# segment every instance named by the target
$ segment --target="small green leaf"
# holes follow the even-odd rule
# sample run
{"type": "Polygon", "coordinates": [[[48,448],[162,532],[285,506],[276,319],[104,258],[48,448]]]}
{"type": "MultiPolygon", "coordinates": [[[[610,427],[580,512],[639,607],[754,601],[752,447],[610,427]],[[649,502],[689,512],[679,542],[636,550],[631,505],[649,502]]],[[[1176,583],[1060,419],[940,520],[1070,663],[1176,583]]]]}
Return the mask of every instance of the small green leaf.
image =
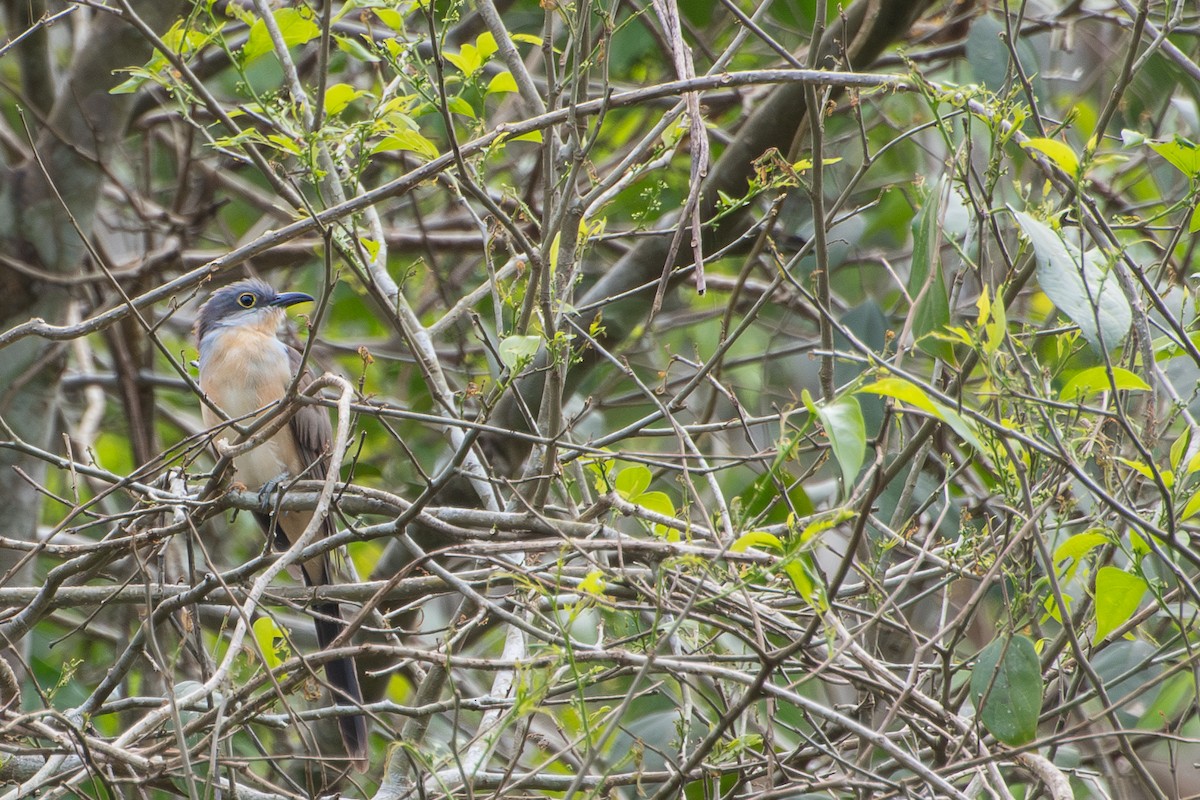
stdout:
{"type": "Polygon", "coordinates": [[[614,484],[614,489],[618,495],[627,500],[633,501],[647,490],[652,480],[652,473],[645,465],[634,465],[623,468],[617,475],[614,484]]]}
{"type": "Polygon", "coordinates": [[[329,86],[326,90],[324,101],[324,109],[327,116],[335,116],[345,109],[352,101],[366,94],[366,91],[358,90],[346,83],[339,83],[329,86]]]}
{"type": "Polygon", "coordinates": [[[284,633],[271,617],[263,616],[255,620],[252,627],[254,637],[264,657],[266,665],[269,669],[274,669],[281,665],[287,656],[288,650],[284,633]]]}
{"type": "MultiPolygon", "coordinates": [[[[636,499],[636,504],[651,512],[667,517],[673,518],[677,516],[674,504],[670,497],[662,491],[650,491],[640,494],[636,499]]],[[[678,530],[658,523],[653,523],[651,528],[655,534],[670,541],[679,541],[680,535],[678,530]]]]}
{"type": "Polygon", "coordinates": [[[504,71],[497,74],[490,80],[484,94],[507,93],[516,93],[518,89],[514,76],[508,71],[504,71]]]}
{"type": "Polygon", "coordinates": [[[540,143],[544,140],[540,130],[535,130],[530,132],[518,135],[508,134],[501,137],[500,142],[505,144],[516,141],[524,141],[540,143]]]}
{"type": "Polygon", "coordinates": [[[784,562],[782,567],[797,594],[816,609],[823,612],[829,608],[824,584],[818,577],[817,569],[810,556],[803,554],[795,554],[784,562]]]}
{"type": "Polygon", "coordinates": [[[1170,139],[1146,140],[1147,144],[1157,153],[1189,178],[1200,177],[1200,147],[1182,136],[1176,135],[1170,139]]]}
{"type": "Polygon", "coordinates": [[[1097,644],[1104,639],[1106,635],[1128,621],[1137,610],[1148,586],[1141,577],[1112,566],[1104,566],[1096,574],[1095,596],[1096,604],[1096,630],[1092,641],[1097,644]]]}
{"type": "Polygon", "coordinates": [[[475,43],[476,48],[482,61],[486,61],[497,52],[498,48],[494,35],[489,31],[485,31],[478,36],[475,43]]]}
{"type": "Polygon", "coordinates": [[[578,588],[580,592],[597,597],[601,597],[607,585],[607,583],[601,570],[591,570],[579,584],[578,588]]]}
{"type": "Polygon", "coordinates": [[[1097,366],[1078,372],[1069,379],[1060,392],[1059,399],[1064,402],[1071,402],[1090,395],[1112,390],[1137,391],[1149,391],[1151,387],[1135,373],[1121,367],[1112,367],[1111,376],[1106,366],[1097,366]]]}
{"type": "Polygon", "coordinates": [[[1190,439],[1190,429],[1185,429],[1176,439],[1172,444],[1169,453],[1169,462],[1171,469],[1177,470],[1187,449],[1190,439]]]}
{"type": "Polygon", "coordinates": [[[407,151],[412,152],[429,160],[435,159],[439,154],[435,145],[428,139],[416,131],[398,129],[373,146],[371,153],[376,153],[388,151],[407,151]]]}
{"type": "MultiPolygon", "coordinates": [[[[273,12],[273,16],[285,44],[289,47],[305,43],[320,36],[320,28],[314,20],[312,13],[306,9],[283,8],[273,12]]],[[[270,35],[263,20],[258,18],[251,27],[247,41],[242,50],[242,56],[245,61],[250,62],[274,50],[270,35]]]]}
{"type": "Polygon", "coordinates": [[[1015,636],[1010,639],[996,639],[979,656],[971,675],[971,695],[979,711],[981,720],[986,729],[1002,742],[1012,746],[1018,746],[1028,743],[1035,737],[1042,704],[1043,687],[1038,656],[1033,642],[1026,636],[1015,636]]]}
{"type": "Polygon", "coordinates": [[[517,33],[512,35],[513,42],[521,42],[534,45],[534,46],[541,47],[544,41],[539,37],[535,35],[521,33],[517,33]]]}
{"type": "Polygon", "coordinates": [[[909,381],[894,377],[886,377],[859,389],[859,393],[875,394],[893,398],[919,409],[944,422],[967,443],[979,451],[984,452],[983,446],[971,425],[961,415],[930,398],[924,390],[909,381]]]}
{"type": "Polygon", "coordinates": [[[1073,149],[1068,145],[1056,139],[1044,138],[1031,138],[1021,143],[1021,147],[1026,150],[1032,150],[1042,153],[1052,161],[1064,172],[1072,177],[1077,177],[1080,165],[1078,157],[1073,149]]]}
{"type": "Polygon", "coordinates": [[[448,97],[447,106],[451,112],[465,116],[471,119],[476,119],[477,117],[475,110],[467,100],[460,96],[448,97]]]}
{"type": "Polygon", "coordinates": [[[458,53],[444,52],[445,59],[453,64],[465,76],[469,77],[481,68],[483,61],[478,49],[474,45],[464,44],[458,53]]]}
{"type": "Polygon", "coordinates": [[[1055,565],[1070,558],[1072,563],[1060,574],[1063,581],[1069,580],[1079,568],[1085,556],[1094,549],[1110,542],[1110,537],[1104,533],[1095,531],[1087,531],[1070,537],[1056,548],[1053,555],[1055,565]]]}
{"type": "Polygon", "coordinates": [[[829,439],[831,450],[841,468],[844,488],[848,495],[864,461],[866,449],[866,432],[864,420],[859,402],[853,395],[846,395],[831,402],[813,406],[806,389],[803,393],[805,401],[820,420],[829,439]]]}
{"type": "Polygon", "coordinates": [[[511,370],[515,370],[532,359],[537,353],[541,343],[541,337],[534,335],[513,335],[505,338],[499,344],[498,351],[502,363],[511,370]]]}
{"type": "Polygon", "coordinates": [[[779,552],[783,549],[782,541],[772,534],[762,531],[751,531],[740,536],[730,547],[731,552],[741,553],[750,548],[768,549],[779,552]]]}
{"type": "Polygon", "coordinates": [[[1181,522],[1186,521],[1200,512],[1200,491],[1194,493],[1185,505],[1183,509],[1180,513],[1179,520],[1181,522]]]}

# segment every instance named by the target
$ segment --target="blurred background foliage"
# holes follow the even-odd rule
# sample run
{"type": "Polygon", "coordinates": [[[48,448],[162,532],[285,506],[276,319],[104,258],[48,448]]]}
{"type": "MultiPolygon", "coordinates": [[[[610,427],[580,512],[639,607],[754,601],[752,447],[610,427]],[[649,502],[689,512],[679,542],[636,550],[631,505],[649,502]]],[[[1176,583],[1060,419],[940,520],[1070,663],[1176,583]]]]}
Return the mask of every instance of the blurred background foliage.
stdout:
{"type": "Polygon", "coordinates": [[[771,1],[350,2],[8,3],[1,51],[0,344],[0,503],[10,509],[0,627],[21,695],[5,709],[8,796],[351,796],[962,797],[1184,797],[1198,794],[1195,673],[1197,426],[1196,245],[1200,126],[1197,10],[1186,2],[771,1]],[[343,376],[354,408],[336,515],[346,535],[346,601],[366,604],[355,643],[375,724],[372,770],[346,778],[321,710],[319,675],[293,659],[316,651],[299,590],[240,615],[214,584],[185,605],[167,591],[224,580],[246,589],[269,559],[234,474],[216,475],[195,385],[195,310],[211,289],[248,274],[320,299],[292,316],[315,371],[343,376]],[[690,116],[684,96],[690,63],[702,118],[690,116]]]}

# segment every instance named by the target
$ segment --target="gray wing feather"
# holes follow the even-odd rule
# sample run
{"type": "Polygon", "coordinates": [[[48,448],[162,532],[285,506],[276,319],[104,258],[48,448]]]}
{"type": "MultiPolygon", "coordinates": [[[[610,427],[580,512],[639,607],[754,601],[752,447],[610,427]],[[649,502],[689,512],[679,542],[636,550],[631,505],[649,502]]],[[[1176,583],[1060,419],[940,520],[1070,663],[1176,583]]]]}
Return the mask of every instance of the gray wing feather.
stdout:
{"type": "MultiPolygon", "coordinates": [[[[314,405],[303,405],[290,421],[289,425],[306,471],[305,479],[322,480],[328,475],[328,456],[333,436],[333,431],[327,410],[323,407],[314,405]]],[[[294,348],[289,348],[289,353],[293,375],[301,368],[302,353],[294,348]]],[[[302,392],[315,378],[311,371],[306,369],[300,381],[300,388],[302,392]]]]}

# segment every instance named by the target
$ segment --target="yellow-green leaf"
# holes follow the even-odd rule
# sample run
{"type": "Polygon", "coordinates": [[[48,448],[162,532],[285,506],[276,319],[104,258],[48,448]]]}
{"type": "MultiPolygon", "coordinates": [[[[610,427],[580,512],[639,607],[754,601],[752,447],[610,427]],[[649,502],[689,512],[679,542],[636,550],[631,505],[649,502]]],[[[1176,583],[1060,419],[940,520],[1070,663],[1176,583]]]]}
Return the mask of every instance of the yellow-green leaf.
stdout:
{"type": "Polygon", "coordinates": [[[469,77],[481,68],[483,61],[477,48],[470,44],[464,44],[458,54],[449,52],[444,53],[446,60],[453,64],[465,76],[469,77]]]}
{"type": "Polygon", "coordinates": [[[618,495],[627,500],[633,501],[648,489],[652,479],[652,473],[646,466],[639,464],[623,468],[617,475],[614,484],[614,489],[618,495]]]}
{"type": "Polygon", "coordinates": [[[504,71],[497,74],[490,80],[484,94],[505,93],[516,93],[518,89],[514,76],[508,71],[504,71]]]}
{"type": "Polygon", "coordinates": [[[1064,172],[1073,177],[1078,175],[1080,165],[1078,157],[1070,146],[1058,140],[1038,137],[1030,139],[1020,144],[1025,150],[1032,150],[1042,153],[1052,161],[1064,172]]]}
{"type": "Polygon", "coordinates": [[[1053,555],[1053,562],[1057,564],[1068,559],[1072,562],[1063,572],[1061,576],[1062,580],[1069,580],[1079,568],[1085,555],[1094,549],[1110,542],[1110,537],[1104,533],[1095,531],[1087,531],[1070,537],[1056,548],[1053,555]]]}
{"type": "MultiPolygon", "coordinates": [[[[312,12],[302,7],[301,9],[285,8],[274,11],[273,17],[285,44],[289,47],[305,43],[320,36],[320,28],[314,20],[312,12]]],[[[251,27],[247,41],[242,50],[243,59],[248,62],[273,51],[273,46],[270,35],[263,20],[257,19],[251,27]]]]}
{"type": "Polygon", "coordinates": [[[1179,517],[1180,522],[1185,521],[1196,515],[1200,510],[1200,492],[1195,492],[1185,505],[1179,517]]]}
{"type": "Polygon", "coordinates": [[[1106,635],[1128,621],[1137,610],[1147,588],[1145,581],[1141,577],[1112,566],[1105,566],[1098,571],[1096,577],[1096,630],[1092,642],[1097,643],[1103,640],[1106,635]]]}
{"type": "Polygon", "coordinates": [[[1079,371],[1069,379],[1060,392],[1059,399],[1065,402],[1071,402],[1086,396],[1114,389],[1128,391],[1148,391],[1151,387],[1135,373],[1121,367],[1113,367],[1111,371],[1111,379],[1107,366],[1098,366],[1079,371]]]}
{"type": "Polygon", "coordinates": [[[578,585],[579,591],[597,597],[602,595],[607,583],[601,570],[591,570],[578,585]]]}
{"type": "Polygon", "coordinates": [[[494,35],[489,31],[485,31],[478,36],[475,43],[475,46],[482,61],[487,61],[498,49],[494,35]]]}
{"type": "Polygon", "coordinates": [[[407,151],[412,152],[429,160],[435,159],[439,154],[435,145],[428,139],[416,131],[398,129],[387,136],[373,147],[371,152],[376,153],[388,151],[407,151]]]}
{"type": "Polygon", "coordinates": [[[782,542],[778,537],[763,531],[750,531],[741,536],[731,545],[730,550],[737,553],[745,552],[748,548],[767,548],[776,551],[782,551],[782,542]]]}
{"type": "Polygon", "coordinates": [[[284,633],[271,617],[263,616],[255,620],[252,626],[253,635],[263,655],[267,667],[272,670],[281,665],[287,656],[288,650],[284,633]]]}
{"type": "Polygon", "coordinates": [[[329,86],[326,90],[324,101],[324,109],[327,116],[335,116],[345,109],[353,100],[366,94],[366,91],[358,90],[346,83],[339,83],[329,86]]]}

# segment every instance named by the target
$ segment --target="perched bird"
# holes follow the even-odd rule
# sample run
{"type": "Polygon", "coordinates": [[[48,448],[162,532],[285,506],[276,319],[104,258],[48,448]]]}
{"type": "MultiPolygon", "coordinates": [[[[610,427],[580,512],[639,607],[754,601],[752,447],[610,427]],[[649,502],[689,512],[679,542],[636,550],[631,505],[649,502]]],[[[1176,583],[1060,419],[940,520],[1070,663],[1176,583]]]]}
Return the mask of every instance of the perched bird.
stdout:
{"type": "MultiPolygon", "coordinates": [[[[199,354],[200,386],[209,399],[230,418],[239,418],[267,408],[285,395],[301,366],[302,353],[276,336],[288,306],[314,300],[310,295],[299,292],[278,293],[263,280],[246,279],[216,290],[200,308],[196,326],[199,354]]],[[[301,407],[287,424],[266,441],[234,459],[237,480],[253,491],[269,489],[288,478],[325,479],[328,469],[328,456],[333,434],[329,416],[323,408],[309,405],[301,407]]],[[[313,511],[282,511],[254,513],[272,543],[283,550],[298,539],[312,519],[313,511]]],[[[324,669],[337,701],[354,706],[363,702],[354,659],[328,661],[324,669]]],[[[363,715],[338,717],[339,728],[347,752],[358,770],[367,768],[367,724],[363,715]]],[[[325,649],[344,629],[337,602],[313,603],[318,643],[325,649]]],[[[327,555],[305,561],[300,568],[307,586],[319,586],[332,582],[331,566],[327,555]]],[[[201,409],[206,426],[214,427],[225,422],[206,404],[201,409]]],[[[335,533],[332,517],[324,519],[319,538],[335,533]]],[[[238,435],[229,427],[220,437],[231,444],[238,435]]],[[[306,371],[299,389],[312,382],[312,375],[306,371]]]]}

